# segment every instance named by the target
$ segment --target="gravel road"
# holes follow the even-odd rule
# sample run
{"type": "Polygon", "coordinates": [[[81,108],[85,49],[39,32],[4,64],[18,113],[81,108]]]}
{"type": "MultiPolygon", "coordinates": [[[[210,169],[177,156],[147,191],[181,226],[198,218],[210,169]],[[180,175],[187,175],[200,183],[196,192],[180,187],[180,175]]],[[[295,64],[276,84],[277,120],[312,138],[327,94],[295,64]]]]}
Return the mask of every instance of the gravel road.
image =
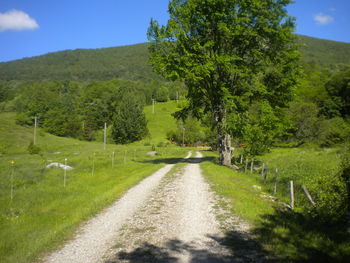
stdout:
{"type": "MultiPolygon", "coordinates": [[[[76,236],[61,249],[49,255],[44,261],[48,263],[92,263],[99,262],[103,254],[112,246],[114,241],[118,235],[118,232],[121,227],[143,204],[151,194],[154,189],[158,186],[162,178],[170,171],[174,164],[168,164],[150,176],[145,179],[137,185],[129,190],[121,199],[117,201],[99,215],[89,221],[77,232],[76,236]]],[[[192,153],[190,153],[184,158],[186,159],[190,157],[192,153]]]]}
{"type": "Polygon", "coordinates": [[[211,262],[215,263],[238,262],[266,262],[265,257],[257,247],[249,232],[249,225],[243,222],[221,207],[225,200],[220,199],[211,192],[208,184],[203,178],[199,164],[203,155],[197,152],[195,158],[189,158],[190,154],[183,160],[186,164],[172,170],[173,165],[168,164],[127,192],[124,197],[86,224],[75,238],[60,250],[47,257],[46,262],[65,263],[115,263],[119,262],[140,263],[162,263],[180,263],[184,262],[199,263],[211,262]],[[235,243],[226,246],[230,241],[235,243]]]}

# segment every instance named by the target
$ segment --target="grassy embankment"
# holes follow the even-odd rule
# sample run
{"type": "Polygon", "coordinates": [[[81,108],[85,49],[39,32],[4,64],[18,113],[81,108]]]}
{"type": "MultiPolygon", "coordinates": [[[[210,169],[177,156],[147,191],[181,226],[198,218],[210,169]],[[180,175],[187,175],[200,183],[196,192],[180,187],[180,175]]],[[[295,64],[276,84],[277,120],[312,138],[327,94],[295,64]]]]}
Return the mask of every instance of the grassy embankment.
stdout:
{"type": "Polygon", "coordinates": [[[2,124],[0,131],[0,262],[6,263],[13,262],[17,263],[34,261],[42,254],[58,246],[70,237],[81,222],[91,217],[119,197],[129,188],[162,166],[165,162],[185,155],[185,150],[171,145],[155,148],[161,156],[150,157],[145,154],[153,149],[151,145],[166,141],[164,131],[175,126],[175,122],[170,115],[176,108],[176,103],[171,102],[157,105],[155,114],[150,114],[152,110],[150,106],[145,108],[151,137],[144,141],[126,145],[118,145],[108,144],[107,149],[103,151],[103,144],[95,142],[84,142],[72,139],[53,136],[38,129],[37,144],[41,149],[40,154],[29,155],[27,148],[33,137],[33,128],[17,126],[14,121],[15,113],[0,113],[0,119],[2,124]],[[75,168],[71,171],[67,171],[66,187],[63,187],[64,181],[64,170],[57,168],[45,169],[47,164],[53,162],[63,163],[67,157],[67,164],[75,168]],[[114,167],[112,167],[112,151],[115,151],[114,167]],[[13,186],[13,200],[11,200],[11,190],[13,186]],[[13,185],[11,181],[11,175],[13,171],[13,185]],[[14,166],[9,163],[15,161],[14,166]]]}
{"type": "MultiPolygon", "coordinates": [[[[220,195],[232,201],[230,205],[232,212],[251,223],[256,234],[257,243],[261,245],[264,250],[279,262],[347,262],[350,257],[350,235],[340,226],[331,226],[314,220],[297,209],[294,212],[277,208],[277,202],[271,201],[269,197],[273,192],[273,176],[268,177],[267,182],[263,183],[260,174],[241,171],[238,172],[216,164],[217,154],[206,152],[208,158],[201,165],[205,175],[212,184],[213,190],[220,195]],[[260,186],[262,190],[260,190],[252,185],[260,186]]],[[[268,162],[270,171],[275,168],[279,168],[276,198],[283,201],[288,202],[289,180],[294,180],[297,186],[311,182],[313,177],[321,175],[335,175],[339,170],[340,158],[337,149],[276,149],[260,158],[260,162],[268,162]]],[[[304,195],[298,187],[296,191],[296,208],[302,200],[305,199],[304,195]]]]}

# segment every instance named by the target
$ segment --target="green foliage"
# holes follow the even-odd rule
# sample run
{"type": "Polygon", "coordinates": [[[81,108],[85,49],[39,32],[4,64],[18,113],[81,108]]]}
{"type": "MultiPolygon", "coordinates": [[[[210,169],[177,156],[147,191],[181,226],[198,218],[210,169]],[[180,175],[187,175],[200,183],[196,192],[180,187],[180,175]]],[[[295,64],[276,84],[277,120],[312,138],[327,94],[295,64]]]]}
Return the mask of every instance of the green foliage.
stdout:
{"type": "Polygon", "coordinates": [[[28,147],[27,149],[30,155],[31,154],[39,154],[41,150],[42,149],[38,146],[33,144],[33,142],[31,142],[28,147]]]}
{"type": "Polygon", "coordinates": [[[333,75],[329,81],[327,82],[325,86],[326,90],[330,97],[331,101],[333,105],[329,107],[335,111],[340,111],[338,112],[342,115],[341,116],[345,117],[350,115],[350,70],[345,70],[347,71],[342,71],[333,75]]]}
{"type": "Polygon", "coordinates": [[[320,110],[315,103],[307,102],[301,102],[293,101],[290,105],[286,113],[287,120],[289,121],[289,130],[288,128],[289,135],[289,139],[296,141],[299,144],[312,142],[324,147],[328,147],[343,143],[350,138],[350,125],[340,117],[336,117],[331,119],[327,119],[320,114],[320,110]]]}
{"type": "Polygon", "coordinates": [[[319,132],[318,139],[320,146],[324,147],[328,147],[341,144],[349,140],[350,136],[350,125],[341,118],[339,117],[320,121],[319,126],[319,132]]]}
{"type": "Polygon", "coordinates": [[[213,125],[218,133],[220,152],[228,151],[226,136],[229,132],[236,133],[236,131],[228,126],[226,122],[231,113],[236,114],[245,113],[253,101],[262,101],[270,104],[273,108],[282,107],[291,99],[291,87],[295,85],[298,72],[297,61],[299,57],[292,32],[294,27],[293,22],[284,8],[290,1],[238,1],[234,0],[226,1],[220,0],[206,1],[192,0],[186,1],[174,0],[169,3],[170,18],[166,26],[160,26],[157,21],[151,20],[150,26],[148,30],[148,38],[153,42],[149,50],[151,55],[150,63],[156,72],[169,79],[184,81],[188,89],[187,97],[189,102],[188,106],[177,113],[176,117],[184,119],[190,112],[196,117],[201,117],[206,113],[210,113],[213,118],[213,125]]]}
{"type": "Polygon", "coordinates": [[[95,81],[105,81],[114,78],[119,78],[133,80],[149,81],[155,79],[160,79],[152,71],[147,63],[148,55],[147,51],[148,43],[134,45],[99,49],[85,49],[69,50],[51,53],[45,55],[8,62],[0,64],[0,80],[16,80],[35,81],[58,80],[95,81]]]}
{"type": "Polygon", "coordinates": [[[348,217],[350,214],[350,146],[348,143],[345,148],[344,152],[342,156],[341,169],[341,174],[340,174],[346,185],[347,195],[346,206],[348,213],[348,217]]]}
{"type": "Polygon", "coordinates": [[[16,116],[16,124],[20,125],[25,126],[33,125],[34,122],[32,118],[25,113],[18,113],[16,116]]]}
{"type": "Polygon", "coordinates": [[[177,120],[177,129],[172,131],[169,131],[167,135],[168,139],[175,142],[179,145],[182,145],[183,143],[187,145],[191,145],[203,143],[205,139],[205,135],[203,131],[203,126],[202,128],[200,121],[195,118],[191,116],[188,116],[185,121],[181,120],[177,120]]]}
{"type": "Polygon", "coordinates": [[[290,104],[287,114],[287,118],[291,121],[291,133],[294,134],[295,138],[302,143],[307,142],[314,141],[317,139],[319,131],[319,121],[318,116],[319,110],[317,106],[313,103],[303,102],[299,102],[295,101],[290,104]]]}
{"type": "Polygon", "coordinates": [[[274,142],[274,138],[280,133],[282,129],[280,125],[280,120],[276,115],[273,109],[267,101],[262,103],[256,103],[252,104],[248,111],[246,115],[246,121],[244,121],[242,129],[242,136],[243,140],[246,144],[244,150],[245,155],[252,156],[260,155],[267,152],[270,148],[274,142]]]}
{"type": "Polygon", "coordinates": [[[144,113],[143,112],[143,106],[140,101],[131,94],[126,93],[120,98],[121,100],[115,109],[112,125],[112,136],[115,142],[124,144],[140,140],[145,137],[148,133],[147,125],[147,121],[144,113]]]}

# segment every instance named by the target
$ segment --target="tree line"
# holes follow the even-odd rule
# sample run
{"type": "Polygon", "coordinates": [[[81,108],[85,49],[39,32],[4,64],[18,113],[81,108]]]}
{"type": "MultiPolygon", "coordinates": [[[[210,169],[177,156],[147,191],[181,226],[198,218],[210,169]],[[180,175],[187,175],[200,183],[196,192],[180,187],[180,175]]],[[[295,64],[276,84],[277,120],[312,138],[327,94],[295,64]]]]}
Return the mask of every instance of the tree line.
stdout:
{"type": "Polygon", "coordinates": [[[144,105],[152,103],[152,99],[163,102],[183,96],[185,91],[183,85],[176,83],[165,83],[157,80],[150,82],[138,82],[126,80],[114,79],[108,81],[85,83],[70,81],[28,82],[21,83],[15,82],[1,82],[0,107],[4,110],[17,112],[17,123],[21,125],[34,125],[34,116],[38,118],[39,125],[46,131],[54,135],[75,138],[83,140],[98,140],[101,136],[101,132],[106,122],[110,127],[108,133],[112,140],[117,143],[128,143],[139,140],[148,135],[146,118],[143,112],[144,105]]]}

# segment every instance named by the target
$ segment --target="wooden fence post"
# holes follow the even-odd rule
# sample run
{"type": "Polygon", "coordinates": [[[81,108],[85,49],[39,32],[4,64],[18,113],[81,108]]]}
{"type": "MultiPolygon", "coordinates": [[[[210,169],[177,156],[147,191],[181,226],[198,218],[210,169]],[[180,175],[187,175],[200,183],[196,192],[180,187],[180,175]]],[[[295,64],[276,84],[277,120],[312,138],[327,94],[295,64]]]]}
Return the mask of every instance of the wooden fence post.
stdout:
{"type": "Polygon", "coordinates": [[[279,169],[275,168],[275,172],[274,183],[274,195],[276,195],[277,189],[277,178],[278,170],[279,169]]]}
{"type": "Polygon", "coordinates": [[[293,182],[291,179],[290,184],[290,200],[291,198],[290,203],[291,210],[292,209],[294,209],[294,189],[293,182]]]}
{"type": "Polygon", "coordinates": [[[261,180],[263,180],[263,178],[265,167],[265,163],[263,163],[261,173],[261,180]]]}
{"type": "Polygon", "coordinates": [[[302,185],[302,188],[306,196],[310,203],[314,206],[316,206],[316,205],[311,196],[309,192],[306,187],[307,186],[302,185]]]}

